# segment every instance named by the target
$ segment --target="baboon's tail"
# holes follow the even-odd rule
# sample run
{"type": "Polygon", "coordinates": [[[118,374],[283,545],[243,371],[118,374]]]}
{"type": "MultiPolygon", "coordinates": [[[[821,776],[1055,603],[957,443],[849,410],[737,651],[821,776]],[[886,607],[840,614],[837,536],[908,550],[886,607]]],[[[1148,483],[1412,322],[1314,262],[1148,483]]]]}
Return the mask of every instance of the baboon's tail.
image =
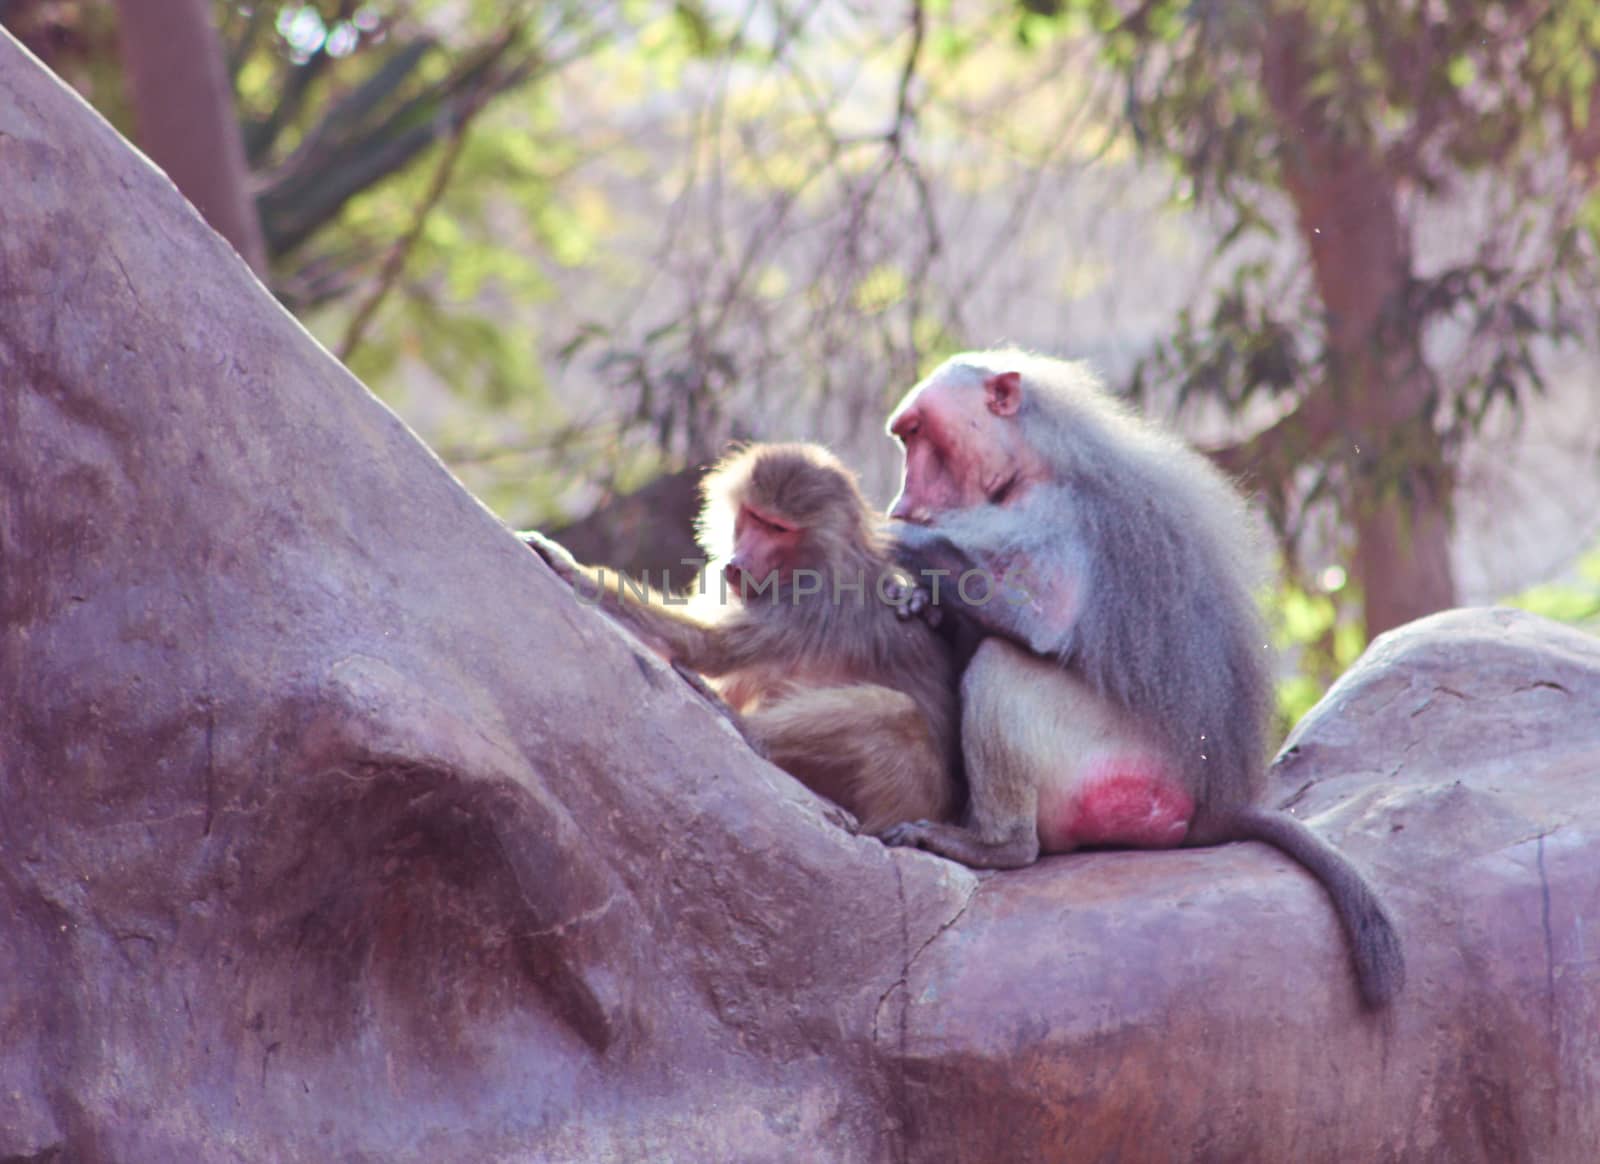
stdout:
{"type": "Polygon", "coordinates": [[[1274,846],[1300,863],[1321,882],[1332,900],[1347,935],[1364,1004],[1374,1009],[1386,1006],[1403,987],[1405,978],[1404,956],[1399,936],[1372,888],[1349,860],[1297,819],[1287,813],[1251,807],[1233,816],[1229,833],[1233,838],[1259,840],[1274,846]]]}

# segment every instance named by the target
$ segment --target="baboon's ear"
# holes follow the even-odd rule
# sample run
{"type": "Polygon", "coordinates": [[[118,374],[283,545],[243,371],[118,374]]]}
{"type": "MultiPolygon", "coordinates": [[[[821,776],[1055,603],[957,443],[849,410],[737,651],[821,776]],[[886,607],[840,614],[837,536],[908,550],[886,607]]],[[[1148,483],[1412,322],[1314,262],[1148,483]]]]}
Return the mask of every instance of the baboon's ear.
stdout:
{"type": "Polygon", "coordinates": [[[990,412],[998,416],[1007,417],[1015,415],[1020,405],[1022,397],[1022,389],[1020,372],[1008,371],[989,376],[984,383],[986,405],[990,412]]]}

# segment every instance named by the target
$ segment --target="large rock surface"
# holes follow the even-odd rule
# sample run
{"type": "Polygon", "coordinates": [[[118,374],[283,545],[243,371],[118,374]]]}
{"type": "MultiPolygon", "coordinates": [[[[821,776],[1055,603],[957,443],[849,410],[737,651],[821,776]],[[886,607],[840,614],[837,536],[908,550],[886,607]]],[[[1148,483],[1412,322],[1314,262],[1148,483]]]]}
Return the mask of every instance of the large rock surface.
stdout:
{"type": "Polygon", "coordinates": [[[1299,729],[1279,765],[1281,796],[1370,871],[1395,910],[1410,956],[1410,986],[1389,1014],[1362,1013],[1330,907],[1304,872],[1264,847],[1072,856],[990,877],[846,833],[820,802],[749,751],[673,674],[566,591],[268,296],[156,171],[0,33],[0,1161],[1426,1160],[1591,1162],[1600,1125],[1600,643],[1510,611],[1451,613],[1386,636],[1299,729]]]}

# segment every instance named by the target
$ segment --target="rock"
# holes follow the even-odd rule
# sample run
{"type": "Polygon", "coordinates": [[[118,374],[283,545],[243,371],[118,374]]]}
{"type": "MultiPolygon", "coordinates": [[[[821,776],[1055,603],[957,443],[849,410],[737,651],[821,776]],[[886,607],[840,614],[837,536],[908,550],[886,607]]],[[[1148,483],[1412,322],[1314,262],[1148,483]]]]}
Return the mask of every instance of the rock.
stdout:
{"type": "Polygon", "coordinates": [[[1282,799],[1374,875],[1407,945],[1409,985],[1390,1015],[1359,1012],[1330,907],[1302,870],[1255,844],[1166,853],[1109,853],[1064,857],[985,883],[961,917],[913,966],[906,1071],[915,1140],[961,1145],[949,1159],[1588,1161],[1600,1136],[1600,863],[1600,640],[1514,610],[1443,613],[1382,636],[1294,732],[1274,768],[1282,799]]]}
{"type": "Polygon", "coordinates": [[[1265,847],[1062,856],[1020,873],[985,875],[847,833],[820,801],[750,751],[673,672],[568,592],[277,305],[159,174],[0,32],[0,860],[0,1160],[82,1161],[1334,1160],[1587,1161],[1600,1137],[1600,935],[1590,906],[1600,899],[1600,646],[1578,634],[1511,612],[1453,613],[1385,637],[1298,730],[1278,768],[1283,796],[1375,876],[1407,939],[1411,985],[1390,1014],[1362,1013],[1331,909],[1305,873],[1265,847]]]}

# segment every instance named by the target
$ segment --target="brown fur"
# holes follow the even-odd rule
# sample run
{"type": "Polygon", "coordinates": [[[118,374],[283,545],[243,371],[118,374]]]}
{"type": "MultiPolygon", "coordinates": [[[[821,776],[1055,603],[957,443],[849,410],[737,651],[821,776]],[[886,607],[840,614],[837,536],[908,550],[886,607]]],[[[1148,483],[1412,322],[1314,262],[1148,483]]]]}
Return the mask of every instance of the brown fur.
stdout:
{"type": "MultiPolygon", "coordinates": [[[[698,605],[687,607],[642,600],[619,582],[600,587],[602,606],[672,660],[714,680],[753,744],[786,771],[854,813],[868,832],[918,818],[945,819],[954,811],[957,757],[955,680],[948,650],[924,624],[902,620],[877,591],[876,580],[895,571],[891,548],[854,478],[829,451],[813,444],[753,445],[725,459],[706,476],[697,535],[712,564],[698,605]],[[738,586],[722,586],[722,568],[741,564],[760,581],[776,569],[776,589],[740,597],[738,586]],[[794,571],[817,571],[821,591],[803,594],[794,571]],[[766,529],[762,521],[778,521],[793,531],[766,529]]],[[[593,592],[599,580],[552,542],[531,542],[562,577],[593,592]]]]}

